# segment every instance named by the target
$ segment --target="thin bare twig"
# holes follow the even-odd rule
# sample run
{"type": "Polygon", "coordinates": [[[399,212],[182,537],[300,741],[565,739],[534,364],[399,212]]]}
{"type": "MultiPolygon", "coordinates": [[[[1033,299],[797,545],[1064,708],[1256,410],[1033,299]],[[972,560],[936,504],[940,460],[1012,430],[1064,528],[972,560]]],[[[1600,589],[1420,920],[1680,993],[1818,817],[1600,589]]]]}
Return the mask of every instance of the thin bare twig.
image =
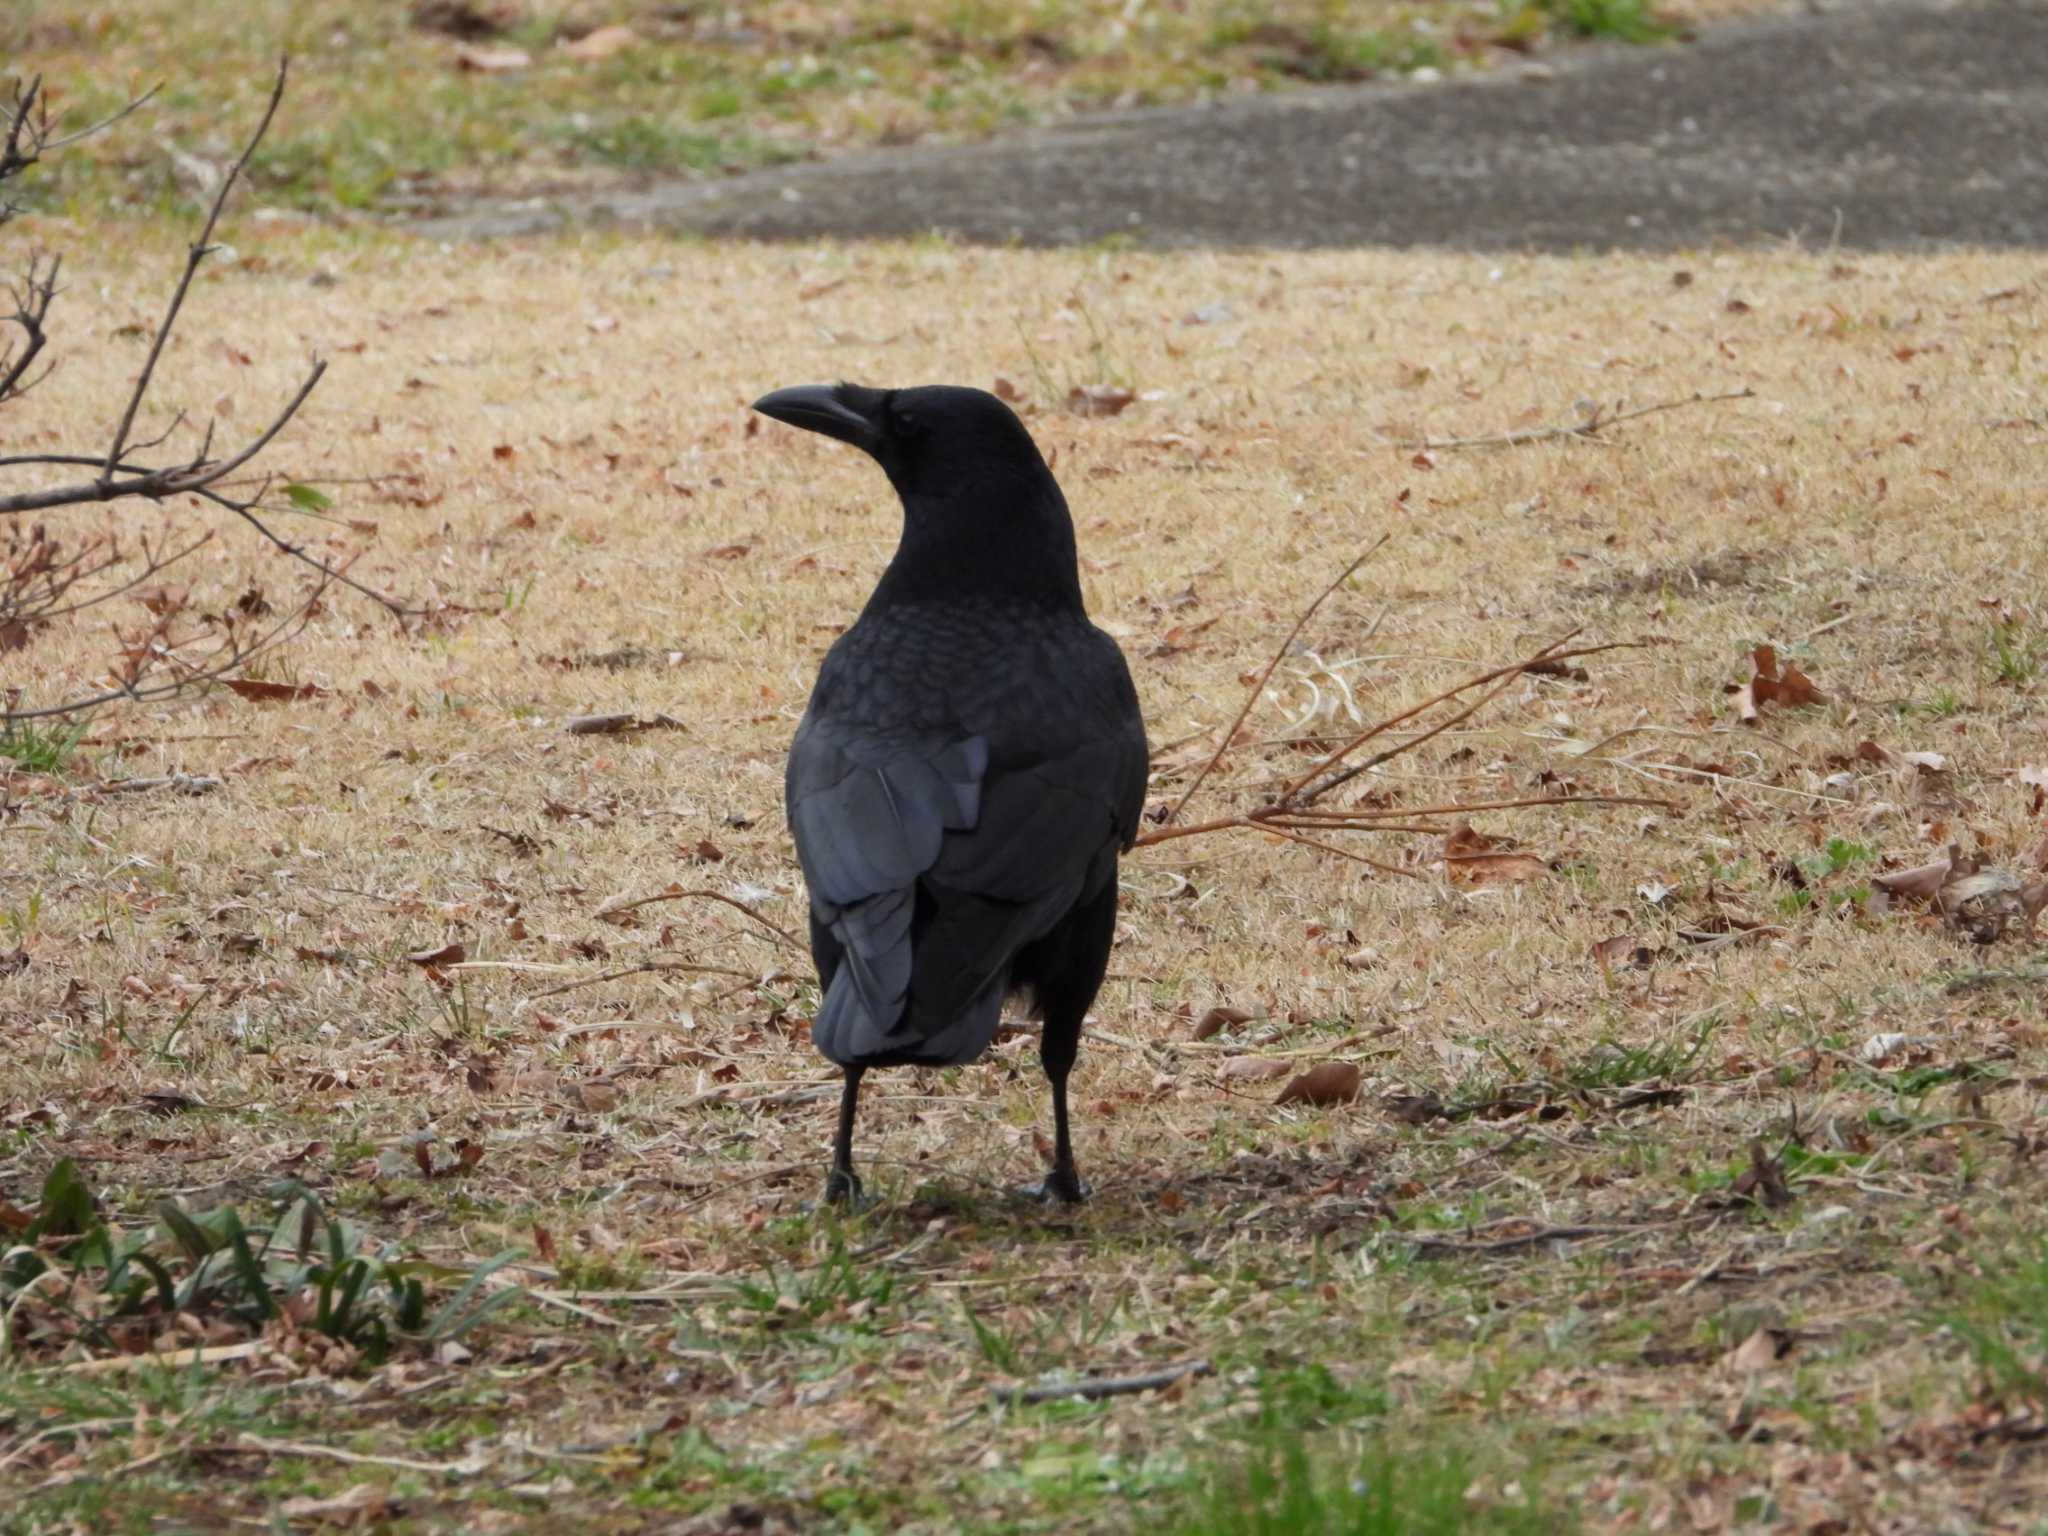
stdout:
{"type": "Polygon", "coordinates": [[[699,899],[722,903],[740,912],[795,949],[803,952],[806,947],[792,935],[736,898],[708,889],[666,891],[653,896],[608,904],[594,914],[598,919],[608,921],[645,906],[674,900],[699,899]]]}
{"type": "MultiPolygon", "coordinates": [[[[1278,799],[1282,805],[1308,805],[1365,769],[1358,766],[1310,790],[1308,786],[1366,742],[1400,724],[1472,688],[1500,681],[1510,681],[1536,663],[1613,648],[1609,646],[1591,647],[1576,651],[1561,651],[1559,647],[1580,632],[1577,628],[1548,643],[1525,660],[1484,673],[1444,691],[1363,731],[1288,783],[1278,799]]],[[[1445,727],[1440,726],[1429,734],[1435,735],[1445,727]]],[[[1472,711],[1468,709],[1459,718],[1467,717],[1472,711]]],[[[1373,766],[1387,758],[1377,757],[1373,766]]]]}
{"type": "Polygon", "coordinates": [[[1468,719],[1505,690],[1516,677],[1536,672],[1557,672],[1565,659],[1629,647],[1627,641],[1566,649],[1578,629],[1562,634],[1522,659],[1469,678],[1352,735],[1292,778],[1262,806],[1189,824],[1173,824],[1224,755],[1267,681],[1323,601],[1387,541],[1382,537],[1310,602],[1250,689],[1239,712],[1185,792],[1159,816],[1160,824],[1134,839],[1133,847],[1150,847],[1182,838],[1229,830],[1257,831],[1410,879],[1426,878],[1416,870],[1378,861],[1324,840],[1332,832],[1363,832],[1444,835],[1430,818],[1493,810],[1572,804],[1645,805],[1673,814],[1680,808],[1668,799],[1636,796],[1558,795],[1419,807],[1323,807],[1314,803],[1364,772],[1417,748],[1468,719]],[[1367,742],[1475,689],[1486,691],[1439,722],[1367,758],[1351,762],[1352,755],[1367,742]]]}
{"type": "Polygon", "coordinates": [[[547,998],[586,986],[617,980],[638,974],[667,972],[704,973],[744,977],[753,981],[751,974],[730,968],[683,962],[650,961],[613,969],[597,975],[574,979],[532,994],[535,999],[547,998]]]}
{"type": "Polygon", "coordinates": [[[433,1462],[360,1453],[318,1443],[273,1439],[246,1432],[239,1436],[236,1444],[217,1447],[221,1451],[245,1450],[266,1455],[328,1459],[346,1464],[453,1477],[473,1476],[485,1467],[482,1458],[472,1457],[453,1462],[433,1462]]]}
{"type": "Polygon", "coordinates": [[[1539,1227],[1523,1234],[1489,1240],[1460,1240],[1409,1233],[1399,1235],[1417,1247],[1419,1257],[1434,1254],[1481,1254],[1506,1252],[1556,1241],[1573,1241],[1594,1237],[1629,1235],[1645,1229],[1637,1227],[1605,1225],[1563,1225],[1539,1227]]]}
{"type": "MultiPolygon", "coordinates": [[[[6,456],[0,467],[70,464],[97,471],[89,481],[0,496],[0,517],[135,497],[162,502],[187,493],[240,519],[271,545],[318,573],[319,582],[301,608],[252,644],[240,637],[230,617],[227,639],[206,664],[194,666],[177,655],[164,623],[141,641],[126,641],[127,658],[114,669],[114,689],[34,710],[6,709],[0,719],[19,720],[76,713],[112,702],[160,696],[221,676],[301,628],[330,584],[339,584],[376,602],[404,623],[416,611],[348,574],[351,559],[329,560],[276,531],[265,518],[264,496],[274,480],[262,477],[254,494],[223,494],[221,484],[272,446],[324,376],[327,363],[315,356],[301,384],[264,428],[234,451],[214,457],[214,425],[207,425],[197,452],[182,462],[160,466],[136,460],[168,439],[185,423],[182,410],[149,441],[134,441],[136,421],[201,264],[218,249],[213,240],[229,199],[275,120],[289,77],[289,61],[281,57],[261,118],[217,189],[103,454],[30,453],[6,456]],[[164,682],[145,684],[141,674],[162,665],[178,674],[164,682]]],[[[144,541],[141,573],[110,591],[64,605],[63,595],[88,575],[107,570],[121,557],[117,544],[91,540],[67,561],[32,541],[30,568],[0,573],[0,631],[18,643],[24,629],[111,599],[192,552],[201,541],[152,551],[144,541]]],[[[17,95],[0,149],[0,179],[19,173],[43,153],[99,131],[139,108],[155,89],[79,133],[53,138],[40,77],[17,95]]],[[[32,383],[28,371],[45,345],[44,321],[57,290],[58,263],[32,261],[10,318],[27,335],[26,347],[0,356],[0,397],[19,394],[32,383]]]]}
{"type": "MultiPolygon", "coordinates": [[[[18,79],[14,85],[14,103],[9,115],[4,139],[0,139],[0,184],[17,177],[37,163],[48,144],[50,122],[46,95],[42,89],[42,76],[36,75],[24,87],[18,79]]],[[[20,205],[0,198],[0,226],[9,222],[22,211],[20,205]]]]}
{"type": "Polygon", "coordinates": [[[288,60],[280,58],[276,77],[263,116],[245,148],[223,178],[198,239],[189,247],[186,265],[135,384],[106,455],[100,478],[102,485],[112,480],[157,364],[199,266],[214,249],[211,239],[227,200],[249,160],[268,129],[284,93],[288,74],[288,60]]]}
{"type": "Polygon", "coordinates": [[[84,128],[59,138],[47,141],[39,147],[45,152],[66,148],[98,133],[129,116],[151,100],[162,90],[162,82],[158,82],[123,107],[84,128]]]}
{"type": "Polygon", "coordinates": [[[1383,535],[1354,560],[1305,608],[1252,687],[1248,689],[1244,703],[1237,716],[1223,733],[1215,750],[1164,817],[1164,823],[1169,824],[1177,817],[1226,753],[1238,729],[1249,714],[1270,677],[1320,605],[1387,543],[1391,534],[1383,535]]]}
{"type": "Polygon", "coordinates": [[[1030,1405],[1076,1397],[1092,1400],[1164,1389],[1186,1380],[1212,1374],[1213,1369],[1208,1361],[1197,1359],[1143,1375],[1089,1378],[1068,1382],[1042,1383],[1029,1386],[993,1387],[990,1392],[997,1400],[1015,1405],[1030,1405]]]}
{"type": "MultiPolygon", "coordinates": [[[[255,514],[262,497],[242,502],[224,495],[213,473],[206,474],[203,483],[185,484],[154,490],[140,488],[143,481],[182,472],[182,468],[159,471],[124,461],[117,469],[137,480],[116,482],[118,496],[140,495],[160,500],[175,494],[192,494],[242,519],[277,550],[376,603],[402,622],[427,611],[407,605],[347,574],[346,567],[332,564],[282,536],[255,514]]],[[[27,463],[98,466],[100,458],[74,454],[42,453],[0,458],[0,469],[27,463]]],[[[88,501],[102,499],[95,486],[91,493],[74,499],[88,501]]],[[[152,443],[131,445],[131,453],[156,445],[152,443]]],[[[310,380],[299,398],[311,390],[310,380]]],[[[0,513],[8,508],[0,501],[0,513]]],[[[282,426],[283,417],[273,426],[282,426]]]]}
{"type": "Polygon", "coordinates": [[[1329,852],[1387,873],[1413,879],[1424,879],[1418,872],[1382,862],[1344,848],[1301,835],[1280,825],[1248,817],[1240,824],[1323,852],[1329,852]]]}
{"type": "Polygon", "coordinates": [[[306,599],[253,641],[244,641],[231,634],[215,658],[198,667],[182,661],[163,645],[147,646],[148,659],[170,663],[179,675],[164,681],[145,684],[133,671],[125,678],[117,677],[116,685],[102,692],[53,705],[23,709],[12,705],[0,710],[0,725],[67,716],[123,700],[134,702],[167,696],[222,678],[298,634],[312,618],[320,598],[328,588],[324,579],[306,599]]]}
{"type": "Polygon", "coordinates": [[[1754,389],[1746,387],[1740,390],[1707,395],[1699,393],[1605,416],[1595,407],[1592,414],[1575,423],[1458,438],[1409,440],[1398,446],[1428,451],[1440,451],[1473,448],[1516,446],[1563,438],[1596,439],[1599,432],[1618,424],[1655,414],[1697,405],[1753,398],[1754,389]]]}
{"type": "Polygon", "coordinates": [[[21,328],[27,339],[20,354],[16,356],[10,352],[5,360],[6,372],[0,375],[0,402],[26,394],[41,379],[22,380],[49,340],[44,324],[57,292],[56,285],[61,267],[61,257],[51,257],[46,268],[39,258],[32,254],[20,288],[12,288],[17,310],[7,320],[21,328]]]}
{"type": "Polygon", "coordinates": [[[1447,815],[1468,815],[1472,812],[1574,804],[1638,805],[1669,810],[1677,809],[1675,802],[1654,797],[1600,795],[1556,795],[1504,800],[1457,803],[1423,807],[1387,807],[1328,808],[1305,806],[1290,809],[1287,814],[1300,817],[1350,821],[1396,816],[1405,817],[1447,815]]]}
{"type": "MultiPolygon", "coordinates": [[[[133,472],[120,479],[120,458],[111,455],[102,462],[102,473],[96,480],[0,497],[0,516],[137,497],[160,501],[182,494],[201,493],[266,448],[298,411],[326,371],[326,360],[317,359],[294,395],[255,440],[230,458],[219,462],[209,458],[211,426],[206,444],[189,463],[133,472]]],[[[249,509],[256,503],[240,503],[220,496],[210,498],[250,522],[257,523],[249,509]]],[[[301,552],[257,524],[260,531],[291,553],[301,552]]],[[[43,462],[63,462],[53,456],[43,462]]],[[[130,425],[124,421],[123,436],[130,425]]]]}

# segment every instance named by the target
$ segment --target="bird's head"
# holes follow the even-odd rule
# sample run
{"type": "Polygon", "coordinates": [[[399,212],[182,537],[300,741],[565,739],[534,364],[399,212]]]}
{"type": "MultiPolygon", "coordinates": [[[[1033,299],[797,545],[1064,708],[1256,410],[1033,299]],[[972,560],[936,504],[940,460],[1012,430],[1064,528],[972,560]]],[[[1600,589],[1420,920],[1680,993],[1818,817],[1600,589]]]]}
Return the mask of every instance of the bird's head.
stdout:
{"type": "Polygon", "coordinates": [[[996,592],[1073,610],[1082,607],[1073,528],[1063,495],[1029,433],[1008,406],[991,394],[970,388],[935,386],[887,390],[844,384],[781,389],[754,402],[754,409],[778,420],[848,442],[872,456],[886,472],[904,507],[904,536],[870,603],[937,600],[958,603],[996,592]]]}
{"type": "Polygon", "coordinates": [[[977,389],[951,386],[881,389],[842,383],[785,388],[754,401],[753,409],[779,421],[845,441],[865,451],[879,463],[908,506],[941,498],[985,495],[1002,488],[1035,489],[1051,478],[1032,438],[1014,412],[996,396],[977,389]]]}

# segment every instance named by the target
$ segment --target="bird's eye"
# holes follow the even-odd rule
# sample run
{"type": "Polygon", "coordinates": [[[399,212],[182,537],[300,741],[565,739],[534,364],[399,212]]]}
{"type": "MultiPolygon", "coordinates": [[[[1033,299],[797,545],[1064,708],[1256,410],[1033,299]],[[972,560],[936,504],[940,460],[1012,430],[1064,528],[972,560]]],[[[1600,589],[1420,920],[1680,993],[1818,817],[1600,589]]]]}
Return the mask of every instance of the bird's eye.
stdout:
{"type": "Polygon", "coordinates": [[[915,414],[903,410],[894,414],[893,422],[894,432],[897,437],[903,439],[914,439],[922,435],[923,425],[921,421],[915,414]]]}

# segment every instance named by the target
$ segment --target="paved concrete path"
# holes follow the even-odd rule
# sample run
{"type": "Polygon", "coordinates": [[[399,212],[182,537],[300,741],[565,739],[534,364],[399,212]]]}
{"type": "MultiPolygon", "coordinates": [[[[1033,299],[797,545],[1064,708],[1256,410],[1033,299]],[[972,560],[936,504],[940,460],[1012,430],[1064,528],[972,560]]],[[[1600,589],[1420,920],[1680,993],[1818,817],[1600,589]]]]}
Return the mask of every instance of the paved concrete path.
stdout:
{"type": "Polygon", "coordinates": [[[1837,10],[1717,28],[1688,46],[1586,49],[1531,71],[1508,61],[1491,77],[1443,84],[1349,87],[1099,117],[983,144],[868,152],[717,181],[676,182],[623,193],[472,209],[425,226],[441,236],[509,234],[592,221],[752,238],[908,236],[940,231],[979,242],[1066,245],[1122,235],[1159,247],[1415,245],[1556,250],[1665,247],[1791,237],[1858,247],[2048,244],[2048,5],[2036,0],[1980,0],[1955,6],[1863,0],[1837,10]]]}

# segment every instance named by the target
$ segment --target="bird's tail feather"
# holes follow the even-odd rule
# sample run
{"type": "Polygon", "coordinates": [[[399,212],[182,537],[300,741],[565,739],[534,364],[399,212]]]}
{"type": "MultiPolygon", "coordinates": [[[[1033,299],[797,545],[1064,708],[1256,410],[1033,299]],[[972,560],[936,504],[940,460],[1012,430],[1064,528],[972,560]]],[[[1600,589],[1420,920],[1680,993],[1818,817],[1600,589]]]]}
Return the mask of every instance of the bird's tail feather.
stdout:
{"type": "Polygon", "coordinates": [[[953,1065],[976,1059],[993,1042],[999,1021],[1006,980],[999,974],[958,1014],[938,1030],[920,1035],[908,1026],[914,1010],[906,1006],[896,1018],[883,1022],[874,1017],[855,982],[851,966],[839,967],[812,1024],[812,1042],[824,1057],[843,1067],[893,1065],[953,1065]]]}

